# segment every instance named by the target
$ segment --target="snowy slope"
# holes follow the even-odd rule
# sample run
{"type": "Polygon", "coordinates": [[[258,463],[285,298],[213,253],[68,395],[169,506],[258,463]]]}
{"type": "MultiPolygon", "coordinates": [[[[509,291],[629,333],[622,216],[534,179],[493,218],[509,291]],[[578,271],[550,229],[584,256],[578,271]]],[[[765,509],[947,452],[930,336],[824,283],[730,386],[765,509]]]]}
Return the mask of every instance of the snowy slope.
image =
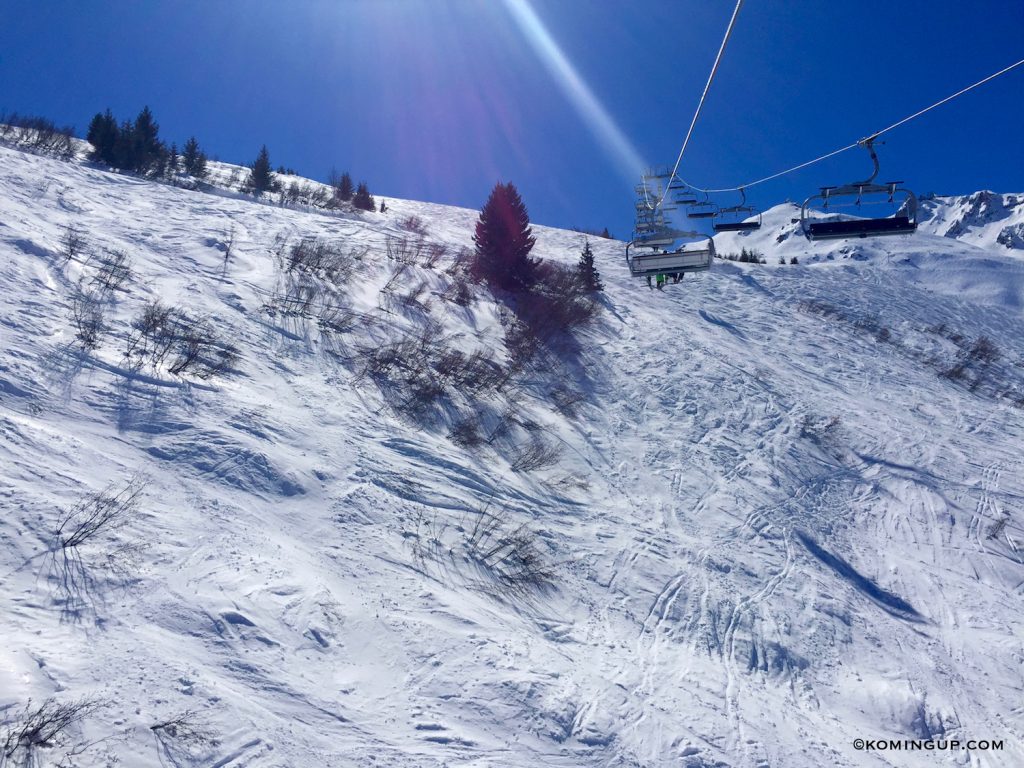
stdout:
{"type": "MultiPolygon", "coordinates": [[[[435,322],[452,347],[504,354],[499,309],[481,288],[468,308],[444,300],[452,254],[469,242],[476,211],[395,200],[387,214],[324,215],[173,188],[0,148],[0,563],[4,641],[0,646],[0,707],[94,694],[108,705],[76,727],[91,745],[75,765],[332,766],[1007,766],[1024,764],[1021,469],[1024,402],[1020,261],[938,235],[813,247],[793,234],[785,206],[767,213],[761,233],[718,238],[719,251],[756,246],[768,265],[716,263],[715,270],[658,293],[628,278],[618,242],[592,241],[607,288],[606,310],[573,351],[551,356],[512,393],[490,393],[476,404],[487,420],[515,406],[516,424],[491,446],[462,449],[447,436],[450,412],[423,427],[397,415],[387,394],[355,374],[360,354],[435,322]],[[125,367],[122,351],[130,320],[154,296],[214,319],[242,349],[238,374],[203,383],[125,367]],[[321,237],[362,255],[340,301],[359,318],[334,356],[313,325],[264,310],[282,277],[274,253],[304,237],[321,237]],[[87,494],[140,472],[149,478],[140,518],[117,533],[116,542],[137,545],[128,573],[105,567],[104,550],[84,548],[76,581],[50,552],[59,514],[87,494]],[[502,599],[464,556],[466,533],[488,503],[513,525],[527,525],[555,575],[555,586],[518,599],[502,599]],[[108,334],[95,354],[78,353],[68,316],[76,281],[92,277],[95,263],[58,257],[66,224],[79,225],[95,249],[124,248],[136,274],[107,304],[108,334]],[[410,266],[401,283],[426,282],[429,302],[396,302],[386,240],[410,214],[423,220],[428,239],[451,246],[437,267],[410,266]],[[854,738],[1003,739],[1001,751],[855,751],[854,738]],[[539,433],[562,450],[557,465],[514,472],[516,449],[539,433]],[[149,728],[190,709],[213,740],[189,746],[149,728]],[[556,385],[585,394],[577,415],[551,406],[556,385]],[[970,355],[983,336],[1000,352],[991,363],[970,355]],[[800,266],[778,266],[778,255],[799,255],[800,266]]],[[[578,258],[581,235],[537,226],[539,256],[568,263],[578,258]]]]}
{"type": "Polygon", "coordinates": [[[1007,250],[1019,254],[1024,253],[1024,194],[998,194],[988,191],[980,191],[968,196],[938,196],[922,200],[920,211],[921,229],[926,232],[952,238],[996,251],[1007,250]]]}

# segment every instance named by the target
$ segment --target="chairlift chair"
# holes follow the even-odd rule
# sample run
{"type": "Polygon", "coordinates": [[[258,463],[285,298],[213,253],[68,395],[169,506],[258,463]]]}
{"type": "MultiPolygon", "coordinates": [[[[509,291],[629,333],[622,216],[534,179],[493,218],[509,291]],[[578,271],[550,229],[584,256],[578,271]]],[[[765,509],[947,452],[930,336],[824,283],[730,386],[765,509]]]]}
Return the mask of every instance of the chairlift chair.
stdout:
{"type": "Polygon", "coordinates": [[[677,205],[691,205],[697,202],[697,198],[687,183],[675,176],[668,186],[668,190],[672,197],[673,203],[677,205]]]}
{"type": "Polygon", "coordinates": [[[714,241],[710,236],[695,232],[665,229],[658,237],[645,239],[637,237],[626,246],[626,260],[632,277],[679,276],[688,272],[696,272],[708,270],[715,255],[714,241]],[[685,244],[672,251],[668,251],[663,248],[683,238],[704,238],[706,242],[685,244]],[[639,249],[650,248],[647,252],[639,249]]]}
{"type": "Polygon", "coordinates": [[[718,210],[718,206],[707,198],[707,194],[704,201],[697,201],[687,207],[686,216],[692,219],[700,219],[713,218],[716,214],[718,210]]]}
{"type": "Polygon", "coordinates": [[[714,216],[713,229],[717,232],[747,232],[759,229],[762,224],[762,214],[752,206],[746,204],[745,192],[741,187],[740,191],[742,198],[740,204],[721,208],[714,216]]]}
{"type": "Polygon", "coordinates": [[[802,231],[809,240],[819,240],[911,234],[917,230],[917,199],[914,193],[899,186],[904,182],[896,181],[875,184],[874,180],[879,172],[879,160],[872,144],[877,137],[873,136],[858,142],[870,152],[874,167],[872,175],[864,181],[837,187],[823,187],[819,193],[810,197],[803,203],[800,220],[802,231]],[[838,199],[837,206],[852,205],[859,209],[864,205],[879,203],[899,206],[892,216],[869,218],[835,219],[816,220],[807,212],[811,206],[820,207],[827,211],[832,202],[838,199]]]}
{"type": "Polygon", "coordinates": [[[714,243],[710,236],[694,232],[677,230],[669,226],[666,220],[666,211],[675,210],[679,204],[674,200],[665,200],[667,193],[685,189],[685,184],[668,173],[658,174],[649,171],[637,187],[636,216],[633,238],[626,248],[626,259],[632,276],[649,278],[661,275],[673,276],[677,281],[687,272],[702,271],[708,269],[714,256],[714,243]],[[674,250],[670,250],[680,239],[705,239],[707,244],[685,243],[674,250]],[[662,188],[666,193],[665,197],[660,194],[662,188]],[[657,189],[659,193],[653,195],[653,189],[657,189]],[[661,180],[668,181],[663,187],[661,180]]]}

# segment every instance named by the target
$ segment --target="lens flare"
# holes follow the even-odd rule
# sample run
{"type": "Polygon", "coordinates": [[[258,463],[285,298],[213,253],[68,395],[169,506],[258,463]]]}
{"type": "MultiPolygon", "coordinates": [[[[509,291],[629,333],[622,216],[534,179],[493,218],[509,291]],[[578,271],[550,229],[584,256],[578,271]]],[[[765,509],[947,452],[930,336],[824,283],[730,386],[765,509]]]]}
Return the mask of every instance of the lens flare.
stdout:
{"type": "Polygon", "coordinates": [[[504,5],[549,72],[603,147],[611,155],[623,177],[631,185],[635,183],[645,165],[637,151],[562,51],[527,0],[504,0],[504,5]]]}

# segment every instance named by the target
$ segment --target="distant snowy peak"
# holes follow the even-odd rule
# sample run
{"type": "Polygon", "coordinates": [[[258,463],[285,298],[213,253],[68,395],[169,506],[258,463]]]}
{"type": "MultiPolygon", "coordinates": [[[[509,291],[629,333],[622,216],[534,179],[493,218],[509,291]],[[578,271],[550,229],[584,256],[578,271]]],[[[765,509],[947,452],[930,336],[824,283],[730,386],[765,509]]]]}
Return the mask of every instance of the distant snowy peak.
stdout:
{"type": "Polygon", "coordinates": [[[1024,194],[1001,194],[988,191],[981,191],[965,196],[938,196],[922,199],[920,209],[920,229],[925,232],[964,241],[981,247],[1024,251],[1024,194]]]}

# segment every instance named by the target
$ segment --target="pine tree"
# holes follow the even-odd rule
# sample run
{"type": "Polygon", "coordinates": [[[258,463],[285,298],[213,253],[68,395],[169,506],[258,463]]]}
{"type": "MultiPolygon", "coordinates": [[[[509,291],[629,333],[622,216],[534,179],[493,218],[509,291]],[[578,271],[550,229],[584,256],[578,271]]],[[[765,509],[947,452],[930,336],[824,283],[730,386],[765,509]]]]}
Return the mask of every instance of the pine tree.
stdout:
{"type": "Polygon", "coordinates": [[[600,238],[601,237],[605,239],[612,239],[612,236],[609,231],[607,227],[605,227],[600,234],[600,238]]]}
{"type": "Polygon", "coordinates": [[[108,108],[105,113],[97,113],[91,121],[86,139],[94,147],[89,156],[92,160],[113,165],[115,157],[115,148],[118,142],[118,124],[108,108]]]}
{"type": "Polygon", "coordinates": [[[360,182],[352,199],[353,206],[361,210],[372,211],[376,211],[376,204],[373,198],[370,194],[366,182],[360,182]]]}
{"type": "Polygon", "coordinates": [[[246,185],[257,197],[261,196],[264,192],[272,191],[274,187],[274,177],[271,167],[268,150],[265,145],[263,145],[257,158],[253,164],[249,178],[246,185]]]}
{"type": "Polygon", "coordinates": [[[585,246],[583,250],[579,261],[577,265],[577,272],[581,284],[586,291],[591,293],[603,291],[603,285],[601,281],[600,275],[595,265],[593,253],[588,241],[585,241],[585,246]]]}
{"type": "Polygon", "coordinates": [[[170,178],[174,178],[178,173],[180,169],[180,160],[176,143],[172,143],[171,147],[167,156],[166,171],[166,175],[170,178]]]}
{"type": "Polygon", "coordinates": [[[147,173],[157,168],[166,153],[166,149],[158,136],[158,127],[148,106],[141,110],[134,123],[131,130],[131,154],[126,169],[141,173],[147,173]]]}
{"type": "Polygon", "coordinates": [[[354,193],[354,186],[351,178],[348,172],[343,172],[335,187],[335,195],[339,200],[346,201],[352,200],[354,193]]]}
{"type": "Polygon", "coordinates": [[[535,243],[526,207],[513,184],[503,184],[498,182],[492,191],[480,214],[473,239],[475,246],[475,272],[493,287],[513,291],[526,291],[533,285],[537,276],[537,261],[530,259],[529,254],[535,243]]]}
{"type": "Polygon", "coordinates": [[[207,174],[207,157],[201,150],[195,137],[190,137],[185,145],[182,156],[182,160],[185,172],[196,179],[201,181],[207,174]]]}
{"type": "Polygon", "coordinates": [[[121,123],[116,135],[116,141],[113,151],[112,165],[117,168],[128,170],[133,170],[135,166],[134,131],[134,124],[130,121],[126,120],[121,123]]]}

